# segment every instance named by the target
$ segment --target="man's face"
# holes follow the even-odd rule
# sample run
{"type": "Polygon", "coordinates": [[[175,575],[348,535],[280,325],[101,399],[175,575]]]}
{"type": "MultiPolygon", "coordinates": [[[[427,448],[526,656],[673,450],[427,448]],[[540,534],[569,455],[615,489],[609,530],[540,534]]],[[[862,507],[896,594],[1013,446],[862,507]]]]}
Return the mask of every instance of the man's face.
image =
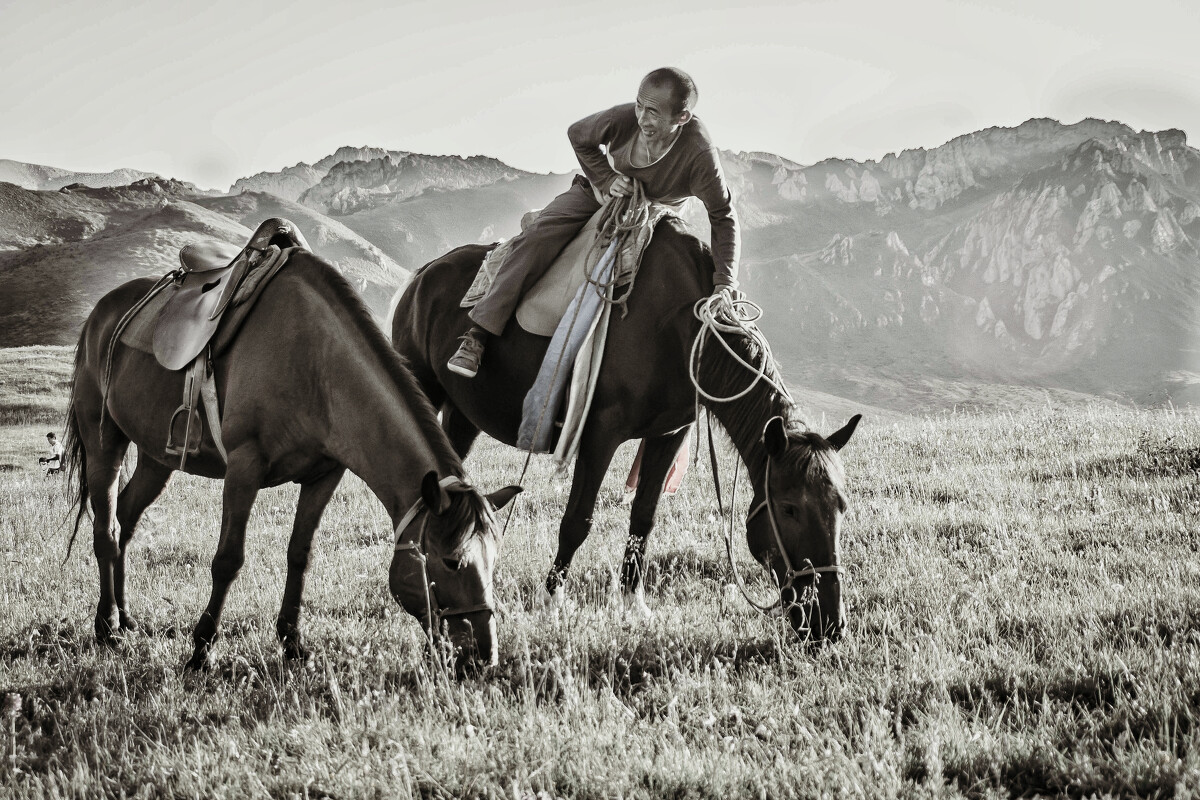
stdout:
{"type": "Polygon", "coordinates": [[[665,86],[660,87],[644,81],[639,88],[635,109],[639,126],[645,141],[655,145],[670,141],[680,127],[691,119],[690,111],[676,111],[670,88],[665,86]]]}

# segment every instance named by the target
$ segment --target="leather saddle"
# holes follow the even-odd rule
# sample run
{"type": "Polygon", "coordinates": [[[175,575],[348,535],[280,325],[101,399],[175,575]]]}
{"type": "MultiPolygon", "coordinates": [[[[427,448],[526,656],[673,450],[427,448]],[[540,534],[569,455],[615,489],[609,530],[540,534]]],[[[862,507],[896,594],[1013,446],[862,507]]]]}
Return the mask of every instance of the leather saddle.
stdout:
{"type": "Polygon", "coordinates": [[[166,290],[168,297],[158,314],[153,337],[154,354],[161,365],[170,370],[179,370],[191,365],[213,339],[226,311],[241,293],[261,283],[258,278],[271,271],[286,250],[298,246],[308,250],[308,244],[294,224],[283,218],[272,218],[263,222],[243,249],[216,240],[185,245],[180,252],[180,266],[166,290]]]}

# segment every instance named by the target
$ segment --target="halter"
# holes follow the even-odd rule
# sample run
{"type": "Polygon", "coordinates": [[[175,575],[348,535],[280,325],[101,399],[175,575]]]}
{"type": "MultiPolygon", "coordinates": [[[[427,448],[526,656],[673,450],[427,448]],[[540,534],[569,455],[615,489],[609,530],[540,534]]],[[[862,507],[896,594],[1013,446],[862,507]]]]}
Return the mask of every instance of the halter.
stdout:
{"type": "MultiPolygon", "coordinates": [[[[486,602],[464,607],[453,607],[443,610],[436,593],[436,583],[429,580],[427,570],[426,542],[428,518],[422,523],[418,537],[413,541],[406,543],[402,541],[403,534],[421,512],[428,509],[423,497],[419,497],[400,520],[395,529],[395,552],[408,551],[416,551],[416,556],[421,565],[423,579],[425,583],[425,593],[427,616],[430,626],[430,636],[441,630],[443,621],[448,618],[486,612],[495,614],[493,607],[486,602]]],[[[455,487],[470,488],[462,480],[454,476],[449,476],[439,481],[439,486],[444,489],[455,487]]]]}
{"type": "MultiPolygon", "coordinates": [[[[846,569],[839,564],[817,567],[808,559],[804,559],[805,567],[799,570],[795,569],[784,545],[777,521],[774,505],[771,500],[770,477],[770,456],[766,462],[764,481],[764,500],[752,509],[746,517],[747,526],[760,512],[766,511],[777,548],[785,568],[783,584],[792,590],[793,598],[785,605],[782,597],[771,605],[763,606],[750,597],[733,556],[732,534],[733,524],[733,507],[735,498],[731,497],[730,520],[725,536],[728,555],[737,586],[748,603],[766,615],[781,615],[797,605],[809,602],[820,582],[822,573],[843,573],[846,569]],[[810,576],[814,578],[813,583],[806,587],[802,597],[794,590],[794,581],[810,576]]],[[[736,493],[737,467],[735,463],[733,492],[736,493]]],[[[716,474],[714,453],[714,480],[716,474]]]]}

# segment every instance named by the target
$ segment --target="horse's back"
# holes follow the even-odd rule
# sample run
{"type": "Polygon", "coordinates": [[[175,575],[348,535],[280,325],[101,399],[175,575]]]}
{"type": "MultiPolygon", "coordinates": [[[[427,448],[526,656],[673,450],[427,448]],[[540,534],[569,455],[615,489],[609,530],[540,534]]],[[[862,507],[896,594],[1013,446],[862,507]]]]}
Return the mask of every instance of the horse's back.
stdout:
{"type": "Polygon", "coordinates": [[[487,252],[493,245],[470,244],[458,247],[427,263],[417,270],[397,301],[392,318],[390,334],[394,346],[410,363],[423,383],[432,375],[433,358],[430,352],[430,343],[445,335],[456,339],[466,329],[458,330],[468,311],[460,307],[460,302],[474,278],[487,252]]]}

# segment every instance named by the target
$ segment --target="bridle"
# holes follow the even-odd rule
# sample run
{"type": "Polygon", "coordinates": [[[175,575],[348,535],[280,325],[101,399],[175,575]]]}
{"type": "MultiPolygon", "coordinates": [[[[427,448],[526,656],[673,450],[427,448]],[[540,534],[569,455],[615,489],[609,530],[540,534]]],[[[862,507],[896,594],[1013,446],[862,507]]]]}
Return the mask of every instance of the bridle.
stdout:
{"type": "Polygon", "coordinates": [[[758,514],[766,510],[778,551],[785,567],[784,586],[792,591],[793,599],[784,607],[782,595],[778,605],[786,612],[794,606],[809,603],[819,584],[823,573],[834,573],[839,575],[845,571],[844,567],[837,563],[819,567],[815,566],[806,558],[803,562],[806,566],[799,570],[795,569],[784,545],[777,520],[776,511],[771,501],[770,477],[771,473],[771,458],[767,457],[764,479],[764,500],[748,513],[746,520],[747,524],[758,514]],[[813,582],[804,588],[803,597],[795,591],[795,580],[813,576],[813,582]]]}
{"type": "MultiPolygon", "coordinates": [[[[796,570],[784,545],[770,488],[771,459],[768,455],[764,475],[764,499],[750,511],[746,518],[747,525],[759,514],[766,510],[776,546],[785,569],[781,586],[780,599],[769,605],[761,605],[750,596],[733,555],[734,502],[736,497],[738,463],[735,462],[735,469],[730,507],[729,523],[725,531],[725,537],[727,553],[738,589],[750,605],[767,615],[784,615],[793,608],[811,604],[823,573],[843,574],[846,568],[839,564],[817,567],[808,559],[804,559],[801,569],[796,570]],[[795,588],[795,581],[812,576],[814,580],[799,593],[795,588]],[[792,598],[785,603],[783,595],[786,590],[791,592],[792,598]]],[[[720,493],[715,454],[710,437],[710,452],[719,501],[720,493]]]]}
{"type": "MultiPolygon", "coordinates": [[[[448,618],[464,616],[480,613],[494,614],[494,608],[486,602],[468,606],[443,608],[442,604],[436,593],[436,583],[429,580],[426,565],[428,560],[426,543],[428,523],[428,516],[421,524],[418,535],[411,541],[403,542],[403,535],[419,514],[428,508],[423,497],[419,497],[400,520],[395,529],[395,552],[414,551],[421,566],[422,576],[425,586],[425,598],[430,637],[442,630],[442,623],[448,618]]],[[[464,491],[471,488],[456,476],[449,476],[439,481],[439,486],[444,489],[459,488],[464,491]]]]}
{"type": "MultiPolygon", "coordinates": [[[[770,375],[769,365],[774,362],[770,345],[754,323],[762,314],[762,308],[745,298],[734,299],[726,310],[717,294],[695,302],[693,313],[700,323],[700,329],[694,340],[689,361],[689,376],[696,392],[696,421],[700,419],[700,397],[712,403],[732,402],[746,396],[762,380],[782,396],[791,402],[791,396],[783,384],[770,375]],[[699,381],[701,359],[710,338],[720,344],[731,358],[754,376],[749,384],[740,392],[724,397],[714,396],[702,388],[699,381]],[[756,365],[746,362],[719,333],[740,335],[756,343],[762,354],[760,364],[756,365]]],[[[735,466],[728,527],[725,531],[726,549],[736,584],[748,603],[767,615],[783,614],[798,605],[810,603],[823,573],[841,574],[845,569],[838,563],[818,568],[808,559],[803,560],[803,569],[796,570],[783,543],[770,490],[770,458],[768,454],[764,482],[764,500],[748,513],[746,524],[766,509],[777,548],[786,570],[779,601],[765,607],[751,598],[738,569],[733,554],[733,518],[736,495],[738,460],[735,466]],[[804,588],[803,597],[794,588],[795,580],[813,576],[813,582],[804,588]],[[783,598],[784,587],[792,592],[792,599],[785,604],[783,598]]],[[[723,515],[715,449],[712,439],[711,412],[709,422],[709,449],[719,509],[723,515]]]]}

